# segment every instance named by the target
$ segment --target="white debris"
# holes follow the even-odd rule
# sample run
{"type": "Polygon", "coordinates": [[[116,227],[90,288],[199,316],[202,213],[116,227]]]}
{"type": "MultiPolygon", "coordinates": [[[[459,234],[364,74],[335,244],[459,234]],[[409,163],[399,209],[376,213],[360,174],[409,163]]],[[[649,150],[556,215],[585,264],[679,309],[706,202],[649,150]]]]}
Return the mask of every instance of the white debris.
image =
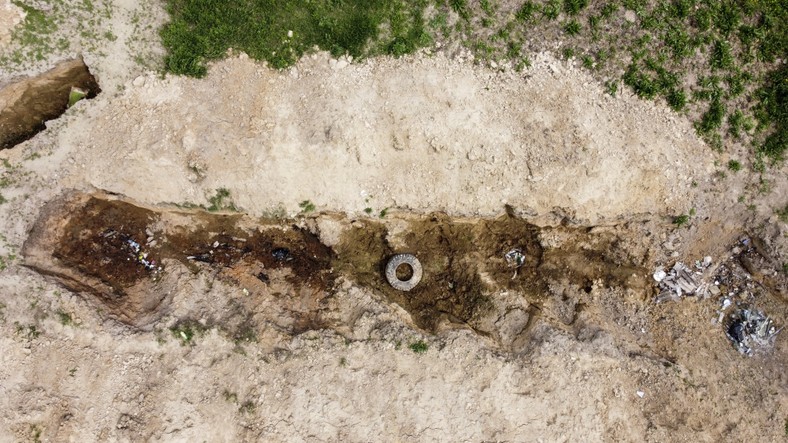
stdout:
{"type": "Polygon", "coordinates": [[[639,390],[637,392],[636,390],[636,394],[641,398],[644,398],[645,394],[645,392],[639,390]]]}
{"type": "Polygon", "coordinates": [[[653,277],[661,290],[656,302],[662,302],[668,300],[678,300],[683,296],[697,295],[705,298],[710,292],[714,292],[714,289],[710,284],[703,281],[703,271],[707,270],[712,264],[712,257],[706,256],[703,260],[699,260],[695,262],[696,271],[680,262],[676,262],[669,272],[665,272],[662,267],[656,268],[653,277]]]}

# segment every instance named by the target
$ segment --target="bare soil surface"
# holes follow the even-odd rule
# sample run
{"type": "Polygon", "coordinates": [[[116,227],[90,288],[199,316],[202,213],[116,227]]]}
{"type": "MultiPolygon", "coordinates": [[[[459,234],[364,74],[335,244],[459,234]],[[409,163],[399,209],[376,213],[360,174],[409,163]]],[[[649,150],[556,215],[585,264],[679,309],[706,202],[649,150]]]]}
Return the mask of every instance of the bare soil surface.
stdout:
{"type": "MultiPolygon", "coordinates": [[[[748,358],[737,351],[728,338],[732,313],[747,306],[764,311],[780,327],[788,323],[785,265],[788,260],[788,225],[775,211],[788,205],[787,167],[778,164],[757,178],[723,171],[727,159],[698,140],[689,122],[662,105],[640,101],[624,90],[614,99],[589,74],[546,53],[533,54],[533,65],[522,72],[479,66],[464,51],[352,62],[317,53],[287,71],[274,71],[237,53],[212,66],[205,80],[159,76],[132,62],[141,40],[121,38],[84,53],[104,92],[93,100],[78,102],[33,138],[0,153],[0,441],[785,441],[788,412],[788,348],[783,334],[748,358]],[[697,274],[714,292],[658,303],[653,270],[682,261],[692,268],[707,255],[713,262],[697,274]],[[383,271],[388,257],[398,253],[416,254],[424,268],[422,283],[408,293],[388,286],[383,271]],[[510,267],[503,254],[516,248],[524,253],[522,267],[510,267]],[[688,214],[686,225],[671,223],[678,214],[688,214]],[[116,63],[100,49],[118,53],[116,63]]],[[[122,14],[112,15],[119,35],[131,36],[139,4],[109,2],[122,14]]],[[[167,18],[163,12],[145,3],[151,24],[167,18]]],[[[0,84],[16,79],[20,72],[2,72],[0,84]]]]}

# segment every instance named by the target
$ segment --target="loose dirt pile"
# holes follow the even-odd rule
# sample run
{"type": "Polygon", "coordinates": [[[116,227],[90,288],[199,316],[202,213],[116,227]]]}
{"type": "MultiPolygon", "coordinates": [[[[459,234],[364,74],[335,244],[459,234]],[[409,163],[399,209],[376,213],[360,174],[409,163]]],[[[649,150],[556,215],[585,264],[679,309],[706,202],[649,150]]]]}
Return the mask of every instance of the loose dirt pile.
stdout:
{"type": "Polygon", "coordinates": [[[285,73],[265,69],[242,56],[219,63],[205,80],[146,77],[135,78],[125,93],[101,110],[101,115],[82,118],[62,133],[61,148],[69,149],[76,164],[91,164],[90,170],[68,171],[68,186],[90,185],[125,194],[143,203],[202,201],[218,187],[230,190],[238,207],[258,216],[280,206],[296,214],[298,202],[311,199],[318,207],[358,214],[368,206],[378,211],[389,206],[421,212],[442,210],[454,215],[495,215],[507,204],[528,215],[546,215],[555,209],[574,220],[589,223],[635,214],[686,212],[698,190],[690,185],[712,169],[711,153],[694,136],[691,126],[664,108],[629,97],[615,99],[607,95],[587,74],[569,69],[548,55],[540,55],[525,76],[457,64],[440,55],[418,57],[405,65],[395,60],[373,60],[351,67],[318,54],[285,73]]]}

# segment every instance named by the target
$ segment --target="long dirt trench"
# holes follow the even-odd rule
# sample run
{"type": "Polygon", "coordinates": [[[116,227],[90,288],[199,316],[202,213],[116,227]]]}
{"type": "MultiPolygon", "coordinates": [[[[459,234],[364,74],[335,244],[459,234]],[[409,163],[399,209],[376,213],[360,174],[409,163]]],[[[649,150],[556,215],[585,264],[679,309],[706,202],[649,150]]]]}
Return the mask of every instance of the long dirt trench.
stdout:
{"type": "Polygon", "coordinates": [[[140,206],[119,197],[101,193],[70,193],[46,206],[23,249],[26,265],[44,275],[52,276],[65,287],[88,297],[102,314],[136,328],[148,329],[168,311],[170,293],[204,274],[242,288],[243,296],[234,301],[234,311],[229,317],[211,319],[236,339],[260,334],[269,326],[295,334],[315,329],[352,327],[353,317],[331,302],[333,295],[344,280],[373,289],[381,298],[404,309],[412,324],[430,333],[449,327],[469,327],[506,348],[523,346],[536,316],[560,325],[571,325],[577,313],[588,304],[581,299],[595,289],[615,289],[652,297],[646,270],[617,246],[622,239],[609,229],[538,227],[505,212],[497,218],[452,218],[440,213],[419,215],[404,213],[357,219],[330,213],[310,215],[295,219],[255,219],[241,214],[140,206]],[[391,255],[404,252],[415,254],[423,265],[424,277],[419,285],[408,293],[395,290],[386,282],[383,269],[391,255]],[[561,294],[562,305],[544,309],[546,298],[555,287],[574,288],[572,295],[561,294]],[[517,249],[526,256],[518,268],[505,260],[504,253],[517,249]]]}

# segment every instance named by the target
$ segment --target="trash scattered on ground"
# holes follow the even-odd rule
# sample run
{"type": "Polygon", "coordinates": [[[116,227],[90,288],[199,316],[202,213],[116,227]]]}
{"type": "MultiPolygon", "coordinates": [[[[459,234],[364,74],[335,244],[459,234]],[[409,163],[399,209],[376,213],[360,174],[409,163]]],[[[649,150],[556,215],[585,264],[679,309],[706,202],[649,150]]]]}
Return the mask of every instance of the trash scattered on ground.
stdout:
{"type": "Polygon", "coordinates": [[[505,258],[508,266],[510,267],[517,268],[522,267],[525,262],[525,256],[520,249],[513,249],[505,254],[505,258]]]}
{"type": "Polygon", "coordinates": [[[712,265],[712,258],[709,255],[702,260],[695,261],[695,267],[696,271],[680,262],[675,263],[668,273],[662,267],[658,267],[654,272],[653,277],[658,284],[661,291],[657,299],[657,303],[669,300],[677,301],[683,296],[697,295],[705,298],[711,292],[715,292],[714,288],[704,281],[704,272],[712,265]]]}
{"type": "Polygon", "coordinates": [[[636,391],[637,396],[641,398],[644,398],[645,394],[645,392],[643,391],[637,390],[639,391],[636,391]]]}
{"type": "Polygon", "coordinates": [[[727,337],[731,340],[738,351],[745,355],[753,355],[754,349],[771,347],[777,334],[782,329],[777,329],[774,325],[771,319],[760,311],[752,309],[741,309],[731,315],[725,330],[727,337]]]}
{"type": "Polygon", "coordinates": [[[243,255],[249,249],[242,249],[235,245],[226,242],[214,241],[207,251],[195,253],[187,256],[188,260],[212,264],[226,264],[231,261],[235,257],[243,255]]]}
{"type": "Polygon", "coordinates": [[[114,230],[107,230],[102,235],[105,239],[118,238],[122,241],[125,248],[131,252],[129,260],[133,259],[143,266],[146,270],[156,272],[160,271],[162,267],[157,265],[156,261],[152,259],[148,259],[150,253],[143,251],[143,250],[141,245],[128,235],[120,233],[114,230]]]}
{"type": "Polygon", "coordinates": [[[290,249],[281,247],[273,250],[272,253],[273,257],[278,261],[289,261],[293,260],[293,258],[290,253],[290,249]]]}
{"type": "Polygon", "coordinates": [[[508,267],[515,269],[512,279],[516,278],[518,271],[518,269],[524,265],[525,261],[525,256],[520,249],[516,248],[507,252],[504,256],[507,263],[508,267]]]}

